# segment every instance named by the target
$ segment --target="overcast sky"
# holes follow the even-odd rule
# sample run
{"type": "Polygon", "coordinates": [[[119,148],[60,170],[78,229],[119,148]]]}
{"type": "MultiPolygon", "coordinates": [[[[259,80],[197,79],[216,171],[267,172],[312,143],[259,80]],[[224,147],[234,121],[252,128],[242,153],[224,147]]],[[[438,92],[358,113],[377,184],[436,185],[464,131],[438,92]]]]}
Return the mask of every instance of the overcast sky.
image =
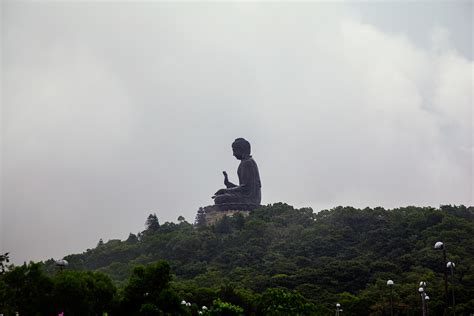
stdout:
{"type": "Polygon", "coordinates": [[[473,1],[419,2],[279,3],[211,3],[37,2],[1,1],[1,60],[2,90],[0,252],[9,251],[14,262],[58,258],[94,247],[100,239],[126,239],[129,233],[142,231],[147,215],[155,212],[161,222],[175,221],[180,214],[192,223],[198,207],[212,204],[212,194],[223,185],[222,171],[227,169],[231,181],[238,182],[236,172],[238,161],[232,156],[231,143],[239,136],[251,141],[253,155],[259,166],[262,182],[262,205],[282,201],[297,207],[310,206],[316,211],[341,205],[360,207],[438,206],[442,204],[473,205],[473,33],[473,1]]]}

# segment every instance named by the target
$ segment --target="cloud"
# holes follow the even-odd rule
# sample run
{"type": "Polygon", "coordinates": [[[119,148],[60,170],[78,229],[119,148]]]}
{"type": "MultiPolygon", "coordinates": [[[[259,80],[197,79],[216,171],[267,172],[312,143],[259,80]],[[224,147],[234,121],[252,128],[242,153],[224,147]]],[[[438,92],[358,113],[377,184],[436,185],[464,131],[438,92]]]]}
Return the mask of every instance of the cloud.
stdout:
{"type": "Polygon", "coordinates": [[[472,204],[472,62],[453,49],[449,28],[434,27],[431,47],[421,46],[405,33],[384,32],[344,5],[243,4],[239,5],[172,4],[43,4],[9,4],[4,15],[7,28],[2,31],[3,75],[3,225],[1,231],[5,247],[17,261],[60,256],[94,246],[98,239],[123,238],[141,229],[148,213],[156,212],[161,222],[183,215],[191,222],[198,207],[212,203],[210,197],[222,184],[221,170],[226,170],[235,182],[238,162],[231,155],[230,145],[237,136],[251,140],[254,156],[259,165],[263,184],[263,204],[282,201],[298,206],[311,206],[316,210],[339,205],[395,207],[410,204],[436,206],[441,203],[472,204]]]}
{"type": "MultiPolygon", "coordinates": [[[[410,204],[435,206],[444,203],[472,204],[472,115],[472,63],[451,50],[423,50],[403,36],[387,34],[373,26],[345,17],[330,35],[330,49],[318,47],[305,52],[306,58],[297,62],[307,65],[291,77],[280,76],[281,86],[272,81],[264,100],[273,105],[265,113],[265,125],[272,135],[278,135],[280,143],[270,156],[278,156],[278,151],[293,153],[289,155],[279,154],[277,163],[268,158],[269,169],[280,171],[266,176],[272,187],[270,201],[287,194],[287,199],[299,201],[299,205],[328,207],[341,204],[395,207],[410,204]],[[287,187],[299,187],[288,195],[287,187]]],[[[288,46],[272,47],[275,51],[288,50],[288,46]]],[[[325,37],[317,37],[318,42],[324,41],[325,37]]],[[[296,51],[304,51],[300,46],[296,51]]]]}

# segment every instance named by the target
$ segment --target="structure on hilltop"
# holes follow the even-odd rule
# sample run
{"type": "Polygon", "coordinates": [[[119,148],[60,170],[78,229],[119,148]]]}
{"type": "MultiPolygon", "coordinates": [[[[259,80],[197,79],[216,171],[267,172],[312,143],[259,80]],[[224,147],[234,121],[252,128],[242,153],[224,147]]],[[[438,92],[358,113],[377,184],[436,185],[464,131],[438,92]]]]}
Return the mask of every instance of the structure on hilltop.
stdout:
{"type": "Polygon", "coordinates": [[[199,209],[196,218],[196,224],[200,226],[212,225],[218,220],[226,216],[232,216],[237,213],[242,213],[245,217],[252,210],[260,206],[261,198],[261,184],[258,167],[251,155],[251,147],[249,142],[243,138],[237,138],[232,145],[233,154],[240,162],[237,172],[239,180],[239,184],[237,185],[229,181],[227,172],[223,171],[225,188],[218,190],[212,197],[214,200],[215,205],[208,206],[199,209]]]}

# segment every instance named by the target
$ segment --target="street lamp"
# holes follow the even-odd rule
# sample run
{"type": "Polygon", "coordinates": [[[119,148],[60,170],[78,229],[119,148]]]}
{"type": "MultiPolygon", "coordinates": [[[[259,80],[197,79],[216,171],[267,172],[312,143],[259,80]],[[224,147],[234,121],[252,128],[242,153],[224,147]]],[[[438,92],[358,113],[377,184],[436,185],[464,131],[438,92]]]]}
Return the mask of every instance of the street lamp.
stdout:
{"type": "Polygon", "coordinates": [[[59,259],[61,260],[56,260],[55,263],[56,265],[59,269],[59,271],[63,271],[68,265],[68,261],[67,261],[63,259],[59,259]]]}
{"type": "Polygon", "coordinates": [[[449,304],[448,299],[448,285],[446,263],[447,265],[446,252],[446,247],[443,242],[439,241],[435,243],[434,248],[436,250],[442,250],[443,256],[443,268],[444,276],[445,304],[445,309],[447,309],[449,304]]]}
{"type": "Polygon", "coordinates": [[[338,316],[341,314],[339,313],[343,311],[340,307],[342,306],[338,303],[336,303],[336,316],[338,316]]]}
{"type": "Polygon", "coordinates": [[[389,286],[390,290],[390,315],[393,316],[393,298],[392,289],[394,284],[393,280],[388,280],[387,282],[387,286],[389,286]]]}
{"type": "Polygon", "coordinates": [[[420,294],[421,298],[422,310],[422,314],[423,316],[427,316],[426,299],[427,295],[425,290],[426,288],[426,282],[422,281],[419,284],[420,286],[418,290],[418,291],[420,294]]]}
{"type": "Polygon", "coordinates": [[[430,299],[431,298],[427,295],[425,295],[425,300],[426,310],[426,314],[429,315],[428,302],[430,299]]]}
{"type": "Polygon", "coordinates": [[[450,269],[451,274],[452,298],[452,303],[453,315],[455,315],[455,302],[454,285],[454,270],[455,266],[454,262],[449,261],[446,265],[447,268],[450,269]]]}

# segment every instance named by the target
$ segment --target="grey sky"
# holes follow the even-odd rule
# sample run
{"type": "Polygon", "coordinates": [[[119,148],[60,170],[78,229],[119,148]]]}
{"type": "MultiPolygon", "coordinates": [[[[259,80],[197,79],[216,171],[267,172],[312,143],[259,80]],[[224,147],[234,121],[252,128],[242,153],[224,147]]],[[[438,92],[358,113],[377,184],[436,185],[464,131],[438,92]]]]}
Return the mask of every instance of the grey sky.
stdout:
{"type": "Polygon", "coordinates": [[[161,221],[175,221],[180,214],[192,223],[198,207],[212,204],[211,195],[223,185],[222,170],[226,170],[235,182],[238,161],[232,157],[230,145],[237,136],[249,139],[262,177],[262,204],[283,201],[298,207],[311,206],[315,211],[340,205],[397,207],[406,205],[473,204],[472,82],[473,66],[472,42],[473,2],[437,2],[261,3],[212,3],[18,2],[2,1],[2,43],[2,199],[0,215],[0,251],[10,251],[15,262],[56,258],[95,246],[99,239],[126,238],[129,232],[141,231],[148,213],[156,213],[161,221]]]}

